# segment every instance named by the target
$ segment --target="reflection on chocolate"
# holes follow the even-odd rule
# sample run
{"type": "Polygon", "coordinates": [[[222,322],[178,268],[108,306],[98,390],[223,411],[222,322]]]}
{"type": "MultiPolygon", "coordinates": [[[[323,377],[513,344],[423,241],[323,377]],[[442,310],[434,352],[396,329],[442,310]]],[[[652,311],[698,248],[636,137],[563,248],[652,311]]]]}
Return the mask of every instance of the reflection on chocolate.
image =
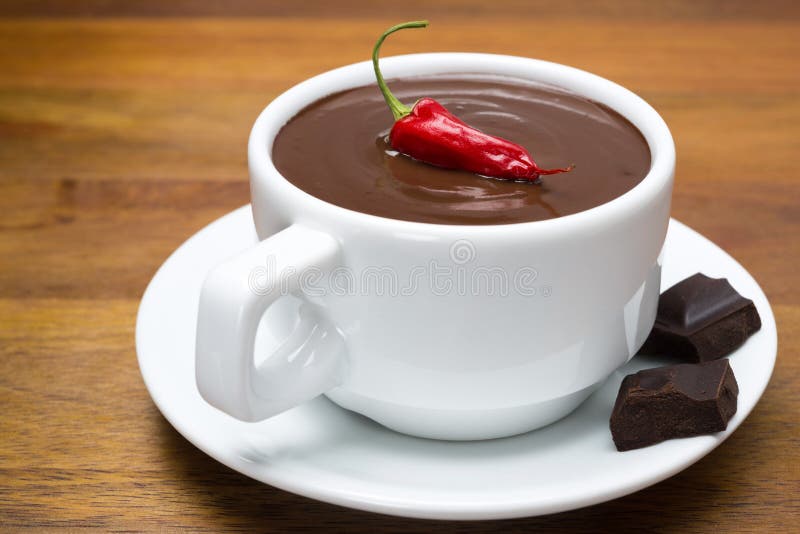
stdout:
{"type": "MultiPolygon", "coordinates": [[[[524,190],[501,192],[494,191],[485,184],[479,183],[454,184],[450,181],[430,181],[429,166],[420,162],[410,161],[407,157],[392,150],[385,137],[377,143],[385,155],[385,165],[391,175],[396,182],[396,188],[408,198],[415,198],[424,203],[436,198],[445,205],[448,212],[460,210],[465,211],[478,209],[483,210],[494,210],[506,212],[516,209],[524,209],[532,200],[524,190]]],[[[539,196],[534,199],[553,217],[559,217],[558,213],[539,196]]],[[[449,172],[443,169],[435,169],[440,172],[449,172]]],[[[448,171],[454,174],[458,171],[448,171]]],[[[490,177],[485,180],[495,180],[490,177]]]]}
{"type": "Polygon", "coordinates": [[[435,98],[464,121],[492,135],[503,137],[526,147],[541,168],[561,167],[574,163],[577,167],[570,173],[543,177],[540,185],[491,179],[460,171],[436,168],[392,151],[385,140],[393,119],[376,86],[359,87],[329,96],[305,108],[280,131],[274,143],[273,159],[278,170],[294,185],[323,200],[353,210],[396,219],[445,224],[498,224],[544,220],[585,210],[615,199],[640,182],[650,168],[650,153],[644,138],[629,122],[614,111],[573,94],[511,78],[467,74],[411,78],[390,81],[391,90],[404,102],[411,103],[423,95],[435,98]]]}

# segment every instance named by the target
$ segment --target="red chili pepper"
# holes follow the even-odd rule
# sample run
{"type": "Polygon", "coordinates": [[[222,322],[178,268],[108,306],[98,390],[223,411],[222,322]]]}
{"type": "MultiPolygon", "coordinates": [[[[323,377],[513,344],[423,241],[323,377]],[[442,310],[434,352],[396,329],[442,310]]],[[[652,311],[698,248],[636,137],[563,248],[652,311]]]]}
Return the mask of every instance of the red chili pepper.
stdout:
{"type": "Polygon", "coordinates": [[[396,25],[385,31],[378,40],[373,50],[372,60],[378,85],[395,119],[389,138],[392,149],[423,162],[444,168],[459,169],[494,178],[535,182],[539,181],[539,176],[571,171],[573,167],[554,169],[540,169],[527,150],[521,146],[504,139],[486,134],[466,124],[432,98],[421,98],[411,108],[401,103],[389,90],[379,68],[378,55],[381,45],[388,35],[405,28],[422,28],[428,25],[428,21],[416,21],[396,25]]]}

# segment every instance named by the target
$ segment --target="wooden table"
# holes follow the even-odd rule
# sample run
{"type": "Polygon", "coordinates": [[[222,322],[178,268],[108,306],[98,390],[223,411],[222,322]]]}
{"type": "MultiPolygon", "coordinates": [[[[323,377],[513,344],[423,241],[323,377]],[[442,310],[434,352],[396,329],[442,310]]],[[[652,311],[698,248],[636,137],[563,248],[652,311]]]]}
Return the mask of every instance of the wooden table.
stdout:
{"type": "Polygon", "coordinates": [[[0,9],[0,305],[0,527],[93,527],[103,530],[191,530],[319,528],[353,531],[487,530],[502,527],[590,530],[638,526],[668,530],[787,532],[799,517],[800,309],[800,217],[797,160],[800,144],[800,10],[791,2],[690,2],[666,6],[644,1],[506,3],[450,0],[429,8],[416,1],[388,3],[322,2],[269,3],[244,0],[187,7],[184,2],[8,1],[0,9]],[[677,142],[678,170],[672,214],[724,247],[754,275],[769,296],[778,321],[780,353],[770,387],[748,420],[719,449],[679,475],[633,495],[583,510],[504,523],[439,523],[392,518],[319,503],[257,483],[215,462],[178,435],[153,406],[139,375],[134,348],[135,314],[145,285],[168,254],[195,231],[248,200],[245,148],[250,125],[263,106],[285,89],[311,75],[367,57],[377,33],[391,23],[424,16],[434,21],[429,31],[396,36],[386,45],[385,54],[454,50],[505,53],[544,58],[581,67],[622,83],[650,101],[665,117],[677,142]]]}

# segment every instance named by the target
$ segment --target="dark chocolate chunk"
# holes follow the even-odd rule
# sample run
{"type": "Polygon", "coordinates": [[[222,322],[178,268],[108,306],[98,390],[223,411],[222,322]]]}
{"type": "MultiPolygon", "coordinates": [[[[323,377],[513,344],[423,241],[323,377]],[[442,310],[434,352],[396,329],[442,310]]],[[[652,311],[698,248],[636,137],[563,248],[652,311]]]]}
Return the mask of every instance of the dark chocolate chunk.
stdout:
{"type": "Polygon", "coordinates": [[[695,436],[724,430],[737,408],[738,386],[727,358],[696,364],[684,364],[643,370],[625,377],[622,382],[610,420],[610,428],[615,445],[619,451],[624,451],[644,447],[670,439],[695,436]]]}
{"type": "Polygon", "coordinates": [[[761,320],[752,300],[743,297],[731,286],[727,279],[715,279],[698,273],[673,286],[660,295],[657,316],[653,329],[640,352],[647,354],[661,354],[676,357],[687,361],[700,362],[717,359],[727,355],[743,344],[746,339],[761,328],[761,320]]]}

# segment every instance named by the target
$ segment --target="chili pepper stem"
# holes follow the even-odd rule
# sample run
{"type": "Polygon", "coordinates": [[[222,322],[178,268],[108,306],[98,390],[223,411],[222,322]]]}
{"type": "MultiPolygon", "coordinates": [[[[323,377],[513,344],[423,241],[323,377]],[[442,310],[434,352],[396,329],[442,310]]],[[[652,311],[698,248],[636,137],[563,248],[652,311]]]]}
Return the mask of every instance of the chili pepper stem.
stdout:
{"type": "Polygon", "coordinates": [[[381,46],[386,38],[391,34],[402,29],[411,28],[423,28],[428,26],[428,21],[425,20],[421,21],[414,21],[402,23],[389,28],[380,36],[373,49],[372,57],[372,61],[378,85],[388,106],[393,114],[395,121],[411,113],[412,108],[403,104],[391,92],[386,84],[379,67],[379,62],[378,57],[381,46]]]}

